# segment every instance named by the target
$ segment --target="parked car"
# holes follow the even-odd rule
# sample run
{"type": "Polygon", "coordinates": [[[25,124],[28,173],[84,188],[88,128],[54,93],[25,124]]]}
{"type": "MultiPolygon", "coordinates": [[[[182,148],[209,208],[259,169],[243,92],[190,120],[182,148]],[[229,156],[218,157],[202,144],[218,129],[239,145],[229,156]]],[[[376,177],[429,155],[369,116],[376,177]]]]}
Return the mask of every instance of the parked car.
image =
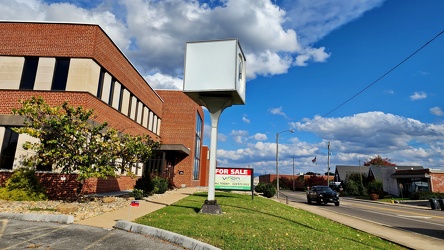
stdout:
{"type": "Polygon", "coordinates": [[[321,204],[334,203],[336,207],[340,205],[339,196],[339,194],[332,190],[330,187],[326,186],[314,186],[307,190],[307,203],[311,205],[312,201],[316,201],[318,203],[316,204],[321,204]]]}

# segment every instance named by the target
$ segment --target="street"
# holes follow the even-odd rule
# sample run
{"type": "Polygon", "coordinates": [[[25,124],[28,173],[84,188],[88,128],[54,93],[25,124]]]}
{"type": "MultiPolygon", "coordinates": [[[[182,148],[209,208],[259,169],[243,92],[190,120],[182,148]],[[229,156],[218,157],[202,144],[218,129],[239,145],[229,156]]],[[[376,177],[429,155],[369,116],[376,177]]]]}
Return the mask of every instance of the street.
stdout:
{"type": "Polygon", "coordinates": [[[323,205],[315,205],[317,204],[308,205],[305,192],[280,191],[281,193],[287,196],[289,201],[305,205],[307,210],[310,210],[310,206],[313,206],[319,209],[325,210],[346,216],[356,218],[386,226],[396,229],[404,230],[444,240],[444,211],[438,210],[424,209],[416,208],[412,206],[396,204],[383,204],[375,202],[366,201],[344,197],[341,197],[341,203],[339,207],[334,206],[333,204],[323,205]]]}

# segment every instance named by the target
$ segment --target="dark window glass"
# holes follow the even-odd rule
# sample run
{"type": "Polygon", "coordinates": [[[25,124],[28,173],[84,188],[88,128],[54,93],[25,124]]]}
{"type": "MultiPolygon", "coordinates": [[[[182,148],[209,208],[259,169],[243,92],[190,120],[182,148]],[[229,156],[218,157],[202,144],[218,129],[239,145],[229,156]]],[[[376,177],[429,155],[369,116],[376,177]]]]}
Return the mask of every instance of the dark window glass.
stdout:
{"type": "Polygon", "coordinates": [[[200,165],[201,154],[202,130],[202,119],[199,114],[198,112],[196,116],[196,120],[195,147],[194,162],[193,173],[193,177],[194,181],[199,179],[200,165]]]}
{"type": "Polygon", "coordinates": [[[18,138],[19,134],[13,131],[10,127],[6,127],[1,149],[0,160],[0,169],[11,169],[13,168],[14,158],[17,146],[18,138]]]}
{"type": "Polygon", "coordinates": [[[70,62],[70,58],[56,58],[56,64],[55,66],[53,78],[51,90],[65,90],[67,82],[69,67],[70,62]]]}
{"type": "Polygon", "coordinates": [[[122,104],[123,96],[125,88],[122,86],[120,90],[120,96],[119,100],[118,111],[120,111],[121,113],[122,109],[122,104]]]}
{"type": "Polygon", "coordinates": [[[106,72],[102,67],[101,69],[98,83],[97,96],[100,100],[102,97],[103,85],[105,73],[106,72]]]}
{"type": "Polygon", "coordinates": [[[114,78],[112,78],[111,84],[110,88],[109,97],[108,105],[112,106],[114,90],[115,86],[116,79],[114,78]]]}
{"type": "Polygon", "coordinates": [[[37,70],[38,67],[39,57],[25,57],[25,61],[24,64],[21,78],[20,87],[18,87],[22,90],[32,90],[34,87],[37,70]]]}

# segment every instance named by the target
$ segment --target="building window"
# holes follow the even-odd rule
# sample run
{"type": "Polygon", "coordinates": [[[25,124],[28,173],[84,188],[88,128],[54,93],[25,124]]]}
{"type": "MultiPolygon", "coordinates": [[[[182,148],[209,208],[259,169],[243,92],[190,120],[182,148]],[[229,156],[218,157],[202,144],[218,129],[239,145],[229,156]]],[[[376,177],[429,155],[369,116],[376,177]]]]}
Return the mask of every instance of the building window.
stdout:
{"type": "Polygon", "coordinates": [[[196,115],[196,122],[195,141],[195,148],[194,153],[195,151],[194,158],[193,177],[194,181],[199,179],[200,165],[201,152],[202,134],[202,119],[199,114],[198,112],[196,115]]]}
{"type": "Polygon", "coordinates": [[[112,78],[109,94],[108,103],[109,106],[112,106],[114,95],[114,91],[116,83],[116,79],[114,78],[112,78]]]}
{"type": "Polygon", "coordinates": [[[52,90],[65,90],[66,88],[67,81],[69,69],[70,62],[70,58],[56,58],[56,61],[51,89],[52,90]]]}
{"type": "Polygon", "coordinates": [[[20,85],[20,90],[32,90],[34,87],[37,71],[39,59],[39,57],[25,57],[25,60],[22,72],[21,80],[20,85]]]}
{"type": "Polygon", "coordinates": [[[0,168],[5,169],[11,169],[13,168],[14,158],[17,146],[19,134],[13,131],[12,131],[11,127],[6,127],[2,144],[0,156],[0,168]]]}
{"type": "Polygon", "coordinates": [[[98,84],[97,97],[100,99],[102,99],[103,83],[104,83],[105,71],[106,73],[105,69],[101,68],[99,78],[98,84]]]}

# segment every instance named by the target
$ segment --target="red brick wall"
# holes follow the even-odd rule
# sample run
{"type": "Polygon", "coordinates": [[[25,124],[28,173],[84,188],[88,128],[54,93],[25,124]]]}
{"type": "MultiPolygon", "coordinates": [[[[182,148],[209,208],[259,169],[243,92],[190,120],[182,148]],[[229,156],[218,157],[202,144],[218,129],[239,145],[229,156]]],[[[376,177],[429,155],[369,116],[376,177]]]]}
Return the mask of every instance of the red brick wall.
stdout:
{"type": "Polygon", "coordinates": [[[431,191],[433,192],[437,192],[444,193],[444,173],[431,173],[431,191]]]}
{"type": "Polygon", "coordinates": [[[101,179],[95,178],[91,178],[86,181],[81,192],[85,194],[101,193],[112,192],[116,191],[131,190],[134,188],[136,182],[139,177],[120,176],[116,178],[101,179]]]}
{"type": "MultiPolygon", "coordinates": [[[[44,187],[49,198],[53,200],[71,200],[76,198],[78,189],[80,186],[77,180],[78,174],[64,174],[49,172],[37,172],[36,175],[39,179],[41,185],[44,187]]],[[[138,178],[138,177],[119,176],[115,178],[102,179],[92,178],[86,180],[82,188],[81,194],[88,194],[112,192],[118,191],[131,190],[133,189],[138,178]]],[[[0,174],[0,186],[4,186],[6,181],[12,175],[12,171],[2,171],[0,174]]]]}
{"type": "Polygon", "coordinates": [[[40,23],[0,22],[0,28],[1,32],[0,41],[0,55],[13,56],[36,56],[59,57],[82,58],[92,58],[100,64],[131,92],[136,95],[144,103],[158,116],[162,118],[162,101],[153,89],[147,84],[143,78],[106,34],[98,25],[80,24],[40,23]]]}
{"type": "Polygon", "coordinates": [[[191,154],[176,165],[174,171],[175,171],[174,184],[179,187],[183,184],[187,186],[200,186],[200,180],[193,180],[193,170],[195,147],[196,115],[199,113],[202,119],[202,131],[203,129],[203,122],[204,116],[202,108],[181,91],[161,90],[156,90],[165,102],[163,109],[162,126],[161,133],[162,143],[167,144],[182,144],[191,150],[191,154]],[[179,171],[184,171],[183,175],[178,174],[179,171]]]}
{"type": "Polygon", "coordinates": [[[201,163],[200,170],[200,186],[208,186],[209,170],[210,163],[208,158],[209,150],[208,146],[203,146],[202,149],[201,163]]]}

